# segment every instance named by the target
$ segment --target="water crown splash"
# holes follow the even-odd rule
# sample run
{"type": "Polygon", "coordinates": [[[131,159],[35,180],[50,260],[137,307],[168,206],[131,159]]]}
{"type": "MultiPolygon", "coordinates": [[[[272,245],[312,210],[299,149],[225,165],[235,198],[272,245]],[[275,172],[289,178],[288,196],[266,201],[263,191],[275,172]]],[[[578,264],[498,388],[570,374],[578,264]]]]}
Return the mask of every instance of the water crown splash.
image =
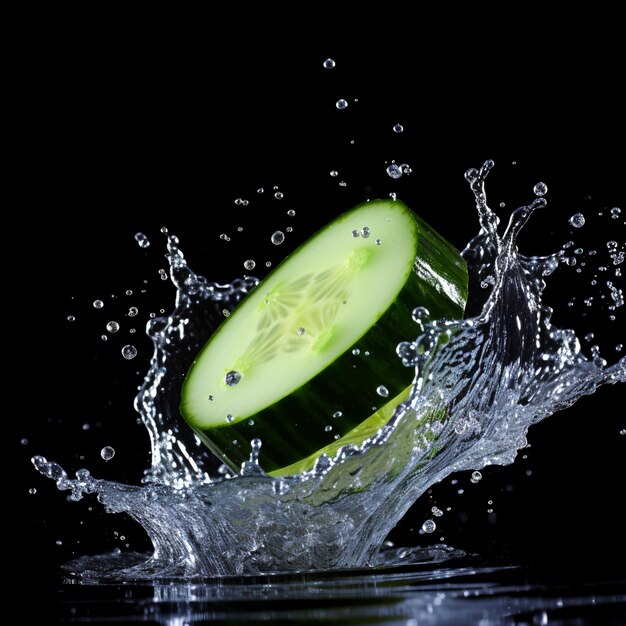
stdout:
{"type": "MultiPolygon", "coordinates": [[[[419,496],[453,472],[513,462],[530,426],[604,384],[626,381],[626,356],[610,366],[597,355],[586,359],[574,331],[556,328],[551,322],[552,310],[541,302],[546,280],[564,258],[563,252],[543,257],[527,257],[517,253],[516,237],[533,212],[547,204],[542,195],[514,211],[503,236],[498,235],[499,219],[487,204],[484,182],[494,162],[488,161],[480,168],[465,172],[476,201],[481,231],[464,249],[478,315],[464,320],[430,320],[425,310],[417,316],[421,333],[399,344],[396,351],[405,365],[417,371],[410,399],[399,406],[386,426],[360,446],[345,445],[333,459],[322,455],[311,472],[278,479],[267,476],[257,462],[260,441],[251,442],[251,456],[237,477],[224,470],[218,479],[210,475],[216,461],[178,415],[180,386],[194,357],[223,318],[259,282],[252,278],[237,279],[227,286],[209,282],[189,269],[175,236],[168,236],[170,276],[176,288],[175,310],[168,316],[149,321],[147,331],[155,347],[150,367],[134,403],[150,435],[152,461],[140,487],[93,478],[84,468],[71,480],[60,466],[39,456],[32,458],[36,468],[76,499],[93,492],[109,512],[125,512],[142,525],[155,547],[152,555],[123,554],[81,558],[66,566],[84,581],[220,576],[355,567],[401,562],[402,554],[379,551],[384,539],[419,496]]],[[[442,559],[458,553],[443,545],[419,552],[421,559],[442,559]]]]}

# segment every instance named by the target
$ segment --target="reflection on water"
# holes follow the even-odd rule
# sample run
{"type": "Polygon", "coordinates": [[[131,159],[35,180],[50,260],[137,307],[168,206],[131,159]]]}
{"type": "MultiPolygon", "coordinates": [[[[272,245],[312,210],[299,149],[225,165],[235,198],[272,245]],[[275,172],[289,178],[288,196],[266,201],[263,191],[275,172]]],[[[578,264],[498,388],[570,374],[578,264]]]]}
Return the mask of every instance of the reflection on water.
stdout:
{"type": "Polygon", "coordinates": [[[127,585],[63,585],[60,618],[75,623],[146,623],[176,626],[210,623],[301,623],[400,624],[413,626],[526,624],[530,625],[553,624],[571,625],[624,624],[626,615],[626,582],[562,587],[552,585],[548,589],[540,584],[528,582],[528,573],[516,567],[474,567],[465,565],[438,569],[414,565],[401,568],[337,571],[311,574],[224,578],[201,582],[180,582],[166,581],[127,585]]]}

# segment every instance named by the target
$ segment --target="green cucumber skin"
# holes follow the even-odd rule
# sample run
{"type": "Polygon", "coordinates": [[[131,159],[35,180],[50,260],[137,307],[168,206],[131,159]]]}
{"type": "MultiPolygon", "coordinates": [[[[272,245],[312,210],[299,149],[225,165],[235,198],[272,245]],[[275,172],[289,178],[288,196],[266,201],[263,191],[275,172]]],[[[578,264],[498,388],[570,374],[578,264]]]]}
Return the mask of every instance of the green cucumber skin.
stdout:
{"type": "Polygon", "coordinates": [[[462,318],[467,292],[467,275],[464,263],[456,250],[413,213],[418,226],[418,263],[396,299],[379,319],[353,346],[359,348],[360,355],[352,355],[352,348],[342,354],[321,373],[287,396],[248,419],[203,430],[193,427],[202,441],[236,472],[249,457],[251,439],[266,439],[267,446],[261,446],[258,463],[267,473],[292,464],[333,442],[336,434],[343,435],[363,421],[379,408],[409,385],[414,377],[414,368],[404,367],[395,353],[396,346],[400,341],[413,340],[420,330],[410,315],[416,306],[426,307],[434,318],[462,318]],[[458,286],[458,293],[452,300],[440,292],[438,275],[458,286]],[[384,385],[390,392],[386,399],[376,393],[377,385],[384,385]],[[428,239],[437,240],[439,248],[450,250],[446,258],[428,239]],[[335,421],[331,415],[340,410],[343,416],[335,421]],[[332,430],[326,433],[323,423],[332,426],[332,430]],[[331,398],[342,399],[345,404],[339,404],[331,398]]]}

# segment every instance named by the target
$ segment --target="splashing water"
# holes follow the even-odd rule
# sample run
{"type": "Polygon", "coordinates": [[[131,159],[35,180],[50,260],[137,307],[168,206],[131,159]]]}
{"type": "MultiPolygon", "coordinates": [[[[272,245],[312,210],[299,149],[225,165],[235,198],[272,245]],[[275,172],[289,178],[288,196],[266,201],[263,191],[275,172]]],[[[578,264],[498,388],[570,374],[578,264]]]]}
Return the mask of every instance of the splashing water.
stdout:
{"type": "MultiPolygon", "coordinates": [[[[322,455],[311,472],[279,479],[268,477],[258,463],[259,440],[252,441],[250,460],[243,464],[240,475],[211,478],[208,469],[215,461],[178,415],[179,390],[191,361],[222,319],[259,282],[250,276],[224,285],[209,282],[189,269],[175,236],[168,236],[170,275],[177,289],[175,309],[169,317],[151,319],[147,331],[155,346],[150,368],[134,403],[151,437],[152,461],[141,487],[94,479],[86,469],[80,469],[72,480],[58,464],[34,456],[34,466],[77,500],[93,492],[109,512],[126,512],[143,526],[155,549],[149,557],[133,554],[83,557],[68,566],[85,581],[199,577],[330,569],[402,562],[402,555],[379,550],[386,536],[411,506],[430,486],[456,471],[473,469],[476,480],[485,465],[511,463],[524,445],[529,426],[593,392],[599,384],[626,382],[626,356],[610,366],[597,355],[587,360],[573,331],[558,329],[551,324],[552,310],[541,303],[546,277],[556,270],[564,252],[544,257],[527,257],[517,253],[516,237],[532,213],[547,203],[542,196],[513,212],[504,235],[497,234],[499,219],[488,206],[483,183],[494,162],[487,161],[480,170],[471,169],[465,174],[475,197],[481,231],[462,251],[470,272],[470,284],[480,285],[481,311],[476,317],[453,321],[430,320],[426,311],[419,311],[421,334],[398,345],[397,351],[404,364],[417,370],[411,395],[381,430],[360,446],[344,446],[334,459],[322,455]],[[419,419],[427,413],[443,416],[437,419],[419,419]]],[[[435,561],[459,555],[444,545],[413,551],[411,558],[435,561]]],[[[424,532],[435,531],[435,521],[426,520],[424,532]]]]}

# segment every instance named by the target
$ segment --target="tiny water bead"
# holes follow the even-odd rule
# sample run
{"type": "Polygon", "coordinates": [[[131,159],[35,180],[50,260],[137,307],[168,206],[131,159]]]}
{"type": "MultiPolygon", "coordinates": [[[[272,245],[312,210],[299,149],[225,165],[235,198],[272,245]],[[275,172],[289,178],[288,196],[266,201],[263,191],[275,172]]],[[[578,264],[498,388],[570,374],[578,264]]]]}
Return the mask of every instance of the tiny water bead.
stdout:
{"type": "Polygon", "coordinates": [[[34,495],[37,493],[37,489],[35,488],[30,488],[29,490],[29,494],[34,495]]]}
{"type": "Polygon", "coordinates": [[[611,207],[610,214],[612,219],[618,219],[621,213],[621,209],[618,207],[613,207],[612,209],[611,207]]]}
{"type": "Polygon", "coordinates": [[[107,323],[106,326],[107,331],[111,333],[115,333],[118,332],[119,328],[119,323],[113,320],[107,323]]]}
{"type": "Polygon", "coordinates": [[[368,238],[370,235],[370,231],[369,227],[365,226],[364,226],[361,231],[361,236],[364,238],[368,238]]]}
{"type": "Polygon", "coordinates": [[[166,270],[161,268],[160,270],[159,268],[159,275],[161,280],[166,281],[168,280],[168,275],[166,270]]]}
{"type": "Polygon", "coordinates": [[[235,370],[233,370],[228,372],[225,376],[224,381],[226,385],[231,387],[236,385],[240,382],[242,377],[241,373],[235,370]]]}
{"type": "Polygon", "coordinates": [[[128,360],[131,360],[136,357],[137,353],[137,351],[136,347],[130,344],[128,344],[123,347],[121,351],[123,357],[128,360]]]}
{"type": "Polygon", "coordinates": [[[285,234],[281,231],[276,231],[272,234],[271,238],[271,242],[275,245],[279,245],[283,243],[285,239],[285,234]]]}
{"type": "Polygon", "coordinates": [[[225,233],[221,233],[219,236],[221,240],[225,241],[229,241],[231,240],[229,236],[225,233]]]}
{"type": "Polygon", "coordinates": [[[287,211],[287,215],[291,217],[295,216],[296,215],[296,211],[293,209],[291,209],[287,211]]]}
{"type": "Polygon", "coordinates": [[[398,179],[402,177],[403,173],[402,169],[397,165],[392,163],[386,169],[387,174],[392,178],[394,179],[398,179]]]}
{"type": "Polygon", "coordinates": [[[422,531],[425,533],[429,533],[427,534],[434,532],[436,529],[436,525],[434,521],[430,519],[426,519],[422,525],[422,531]]]}
{"type": "Polygon", "coordinates": [[[482,475],[480,471],[474,471],[473,473],[472,471],[471,479],[470,479],[472,483],[477,483],[482,479],[482,475]]]}
{"type": "Polygon", "coordinates": [[[247,259],[243,264],[245,269],[250,270],[254,269],[256,265],[255,261],[251,259],[247,259]]]}
{"type": "Polygon", "coordinates": [[[135,308],[134,306],[129,308],[128,315],[129,317],[133,317],[137,315],[138,314],[138,310],[136,306],[135,308]]]}
{"type": "Polygon", "coordinates": [[[402,124],[401,124],[398,123],[393,126],[393,131],[398,134],[403,132],[404,130],[404,128],[402,124]]]}
{"type": "Polygon", "coordinates": [[[70,322],[74,322],[76,318],[75,317],[74,315],[68,315],[66,319],[70,322]]]}
{"type": "Polygon", "coordinates": [[[145,234],[141,232],[137,232],[134,236],[135,239],[140,248],[144,248],[144,249],[149,247],[150,246],[150,242],[146,235],[145,234]]]}
{"type": "Polygon", "coordinates": [[[327,425],[324,427],[324,431],[327,432],[331,432],[333,428],[332,425],[327,425]]]}
{"type": "Polygon", "coordinates": [[[543,182],[539,182],[533,187],[533,191],[535,195],[540,197],[545,195],[547,193],[548,189],[547,185],[543,182]]]}
{"type": "Polygon", "coordinates": [[[323,67],[326,69],[331,69],[335,68],[336,64],[334,60],[330,58],[327,58],[323,63],[323,67]]]}
{"type": "Polygon", "coordinates": [[[625,436],[626,434],[626,428],[624,428],[620,430],[620,435],[625,436]]]}
{"type": "Polygon", "coordinates": [[[279,200],[282,199],[283,199],[284,196],[282,192],[278,191],[276,193],[275,191],[274,197],[279,200]]]}
{"type": "Polygon", "coordinates": [[[381,385],[377,387],[376,392],[379,396],[384,397],[388,397],[389,393],[388,389],[383,385],[381,385]]]}
{"type": "Polygon", "coordinates": [[[340,110],[343,110],[347,108],[348,106],[348,102],[344,99],[339,99],[336,103],[336,108],[340,110]]]}
{"type": "Polygon", "coordinates": [[[429,311],[426,307],[420,306],[413,309],[412,314],[412,319],[417,323],[422,324],[429,319],[430,315],[429,311]]]}
{"type": "Polygon", "coordinates": [[[332,416],[334,418],[338,418],[342,416],[343,415],[341,411],[335,411],[332,416]]]}
{"type": "Polygon", "coordinates": [[[115,455],[115,449],[110,446],[106,446],[102,448],[100,453],[101,457],[104,461],[108,461],[112,459],[115,455]]]}
{"type": "Polygon", "coordinates": [[[431,509],[432,514],[436,517],[440,517],[443,516],[443,511],[436,506],[433,506],[431,509]]]}
{"type": "Polygon", "coordinates": [[[105,303],[101,300],[98,299],[93,302],[93,307],[97,309],[99,309],[103,308],[104,304],[105,303]]]}
{"type": "Polygon", "coordinates": [[[338,171],[336,170],[331,170],[330,172],[330,176],[333,177],[337,177],[338,175],[338,171]]]}
{"type": "Polygon", "coordinates": [[[580,228],[584,226],[585,222],[585,218],[583,214],[579,212],[575,214],[570,217],[569,222],[574,228],[580,228]]]}

